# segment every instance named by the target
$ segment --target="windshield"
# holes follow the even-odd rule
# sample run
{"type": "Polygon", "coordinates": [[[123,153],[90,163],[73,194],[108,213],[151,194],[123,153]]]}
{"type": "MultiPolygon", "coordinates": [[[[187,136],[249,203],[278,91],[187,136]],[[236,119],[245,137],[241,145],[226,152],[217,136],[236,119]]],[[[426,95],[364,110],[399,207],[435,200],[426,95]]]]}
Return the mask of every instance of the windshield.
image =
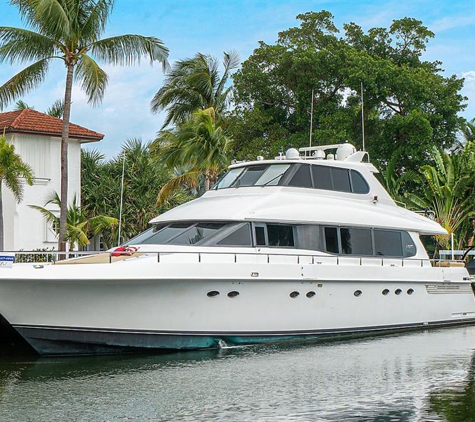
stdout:
{"type": "Polygon", "coordinates": [[[253,165],[248,167],[232,169],[222,177],[215,187],[215,189],[220,189],[234,187],[263,186],[274,186],[278,185],[283,176],[289,168],[291,164],[263,164],[261,165],[253,165]]]}

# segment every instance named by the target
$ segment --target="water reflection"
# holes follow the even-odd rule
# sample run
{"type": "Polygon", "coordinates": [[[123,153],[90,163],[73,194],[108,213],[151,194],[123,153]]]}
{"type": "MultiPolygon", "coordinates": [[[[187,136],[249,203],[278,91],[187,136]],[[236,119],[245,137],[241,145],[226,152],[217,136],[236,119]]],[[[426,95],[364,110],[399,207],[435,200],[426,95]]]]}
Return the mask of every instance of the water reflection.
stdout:
{"type": "Polygon", "coordinates": [[[475,326],[355,340],[312,344],[261,346],[237,349],[154,355],[133,355],[72,358],[38,358],[34,355],[0,356],[0,420],[5,422],[26,420],[45,421],[97,421],[232,420],[359,421],[363,420],[380,421],[472,420],[475,413],[475,383],[474,368],[475,326]]]}

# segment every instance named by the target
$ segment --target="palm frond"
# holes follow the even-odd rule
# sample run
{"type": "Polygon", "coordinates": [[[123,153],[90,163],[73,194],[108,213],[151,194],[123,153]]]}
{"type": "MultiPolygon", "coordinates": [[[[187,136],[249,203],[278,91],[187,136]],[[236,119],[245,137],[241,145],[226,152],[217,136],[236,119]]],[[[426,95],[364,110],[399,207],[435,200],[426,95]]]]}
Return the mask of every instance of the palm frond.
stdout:
{"type": "Polygon", "coordinates": [[[167,202],[169,198],[186,184],[190,186],[196,186],[199,182],[199,178],[201,175],[201,171],[198,169],[192,169],[176,177],[167,182],[161,189],[158,195],[156,203],[157,206],[161,205],[167,202]]]}
{"type": "Polygon", "coordinates": [[[161,62],[165,70],[168,65],[167,59],[168,57],[168,49],[161,40],[155,37],[148,37],[137,35],[128,34],[104,39],[94,42],[91,46],[91,53],[99,59],[115,65],[131,65],[136,63],[140,63],[141,58],[148,57],[151,64],[156,61],[161,62]]]}
{"type": "Polygon", "coordinates": [[[0,87],[0,111],[10,102],[22,96],[38,86],[45,78],[49,65],[49,58],[35,62],[15,75],[8,81],[0,87]]]}
{"type": "Polygon", "coordinates": [[[81,82],[81,86],[88,97],[88,104],[97,105],[102,101],[108,81],[107,75],[91,57],[85,54],[81,56],[81,57],[76,66],[75,78],[81,82]]]}

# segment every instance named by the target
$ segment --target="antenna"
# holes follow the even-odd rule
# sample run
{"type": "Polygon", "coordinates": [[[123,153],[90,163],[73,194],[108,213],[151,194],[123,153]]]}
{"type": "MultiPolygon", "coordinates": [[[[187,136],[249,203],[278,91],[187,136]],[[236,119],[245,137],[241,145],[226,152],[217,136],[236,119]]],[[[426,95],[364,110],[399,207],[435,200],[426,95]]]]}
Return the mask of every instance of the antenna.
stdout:
{"type": "Polygon", "coordinates": [[[311,106],[310,126],[310,132],[309,143],[309,147],[313,146],[312,145],[313,126],[313,122],[314,98],[314,89],[312,89],[311,106]]]}
{"type": "Polygon", "coordinates": [[[365,128],[364,109],[364,95],[363,82],[361,82],[361,110],[362,130],[362,141],[363,151],[365,151],[365,128]]]}
{"type": "Polygon", "coordinates": [[[122,216],[123,202],[124,181],[125,165],[126,155],[124,149],[123,154],[123,159],[121,183],[120,204],[119,216],[118,233],[118,246],[120,245],[121,235],[122,216]]]}

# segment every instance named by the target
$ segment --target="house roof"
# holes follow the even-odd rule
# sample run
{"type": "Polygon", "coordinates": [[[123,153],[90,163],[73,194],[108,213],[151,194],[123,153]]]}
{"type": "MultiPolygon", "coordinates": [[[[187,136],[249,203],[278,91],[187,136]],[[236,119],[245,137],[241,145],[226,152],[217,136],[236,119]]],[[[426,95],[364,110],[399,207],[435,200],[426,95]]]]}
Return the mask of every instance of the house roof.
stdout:
{"type": "MultiPolygon", "coordinates": [[[[27,108],[22,110],[0,113],[0,131],[7,133],[26,133],[56,136],[61,136],[62,132],[62,120],[58,118],[27,108]]],[[[104,135],[81,126],[71,123],[70,126],[70,138],[74,138],[82,140],[85,142],[96,142],[102,140],[104,135]]]]}

